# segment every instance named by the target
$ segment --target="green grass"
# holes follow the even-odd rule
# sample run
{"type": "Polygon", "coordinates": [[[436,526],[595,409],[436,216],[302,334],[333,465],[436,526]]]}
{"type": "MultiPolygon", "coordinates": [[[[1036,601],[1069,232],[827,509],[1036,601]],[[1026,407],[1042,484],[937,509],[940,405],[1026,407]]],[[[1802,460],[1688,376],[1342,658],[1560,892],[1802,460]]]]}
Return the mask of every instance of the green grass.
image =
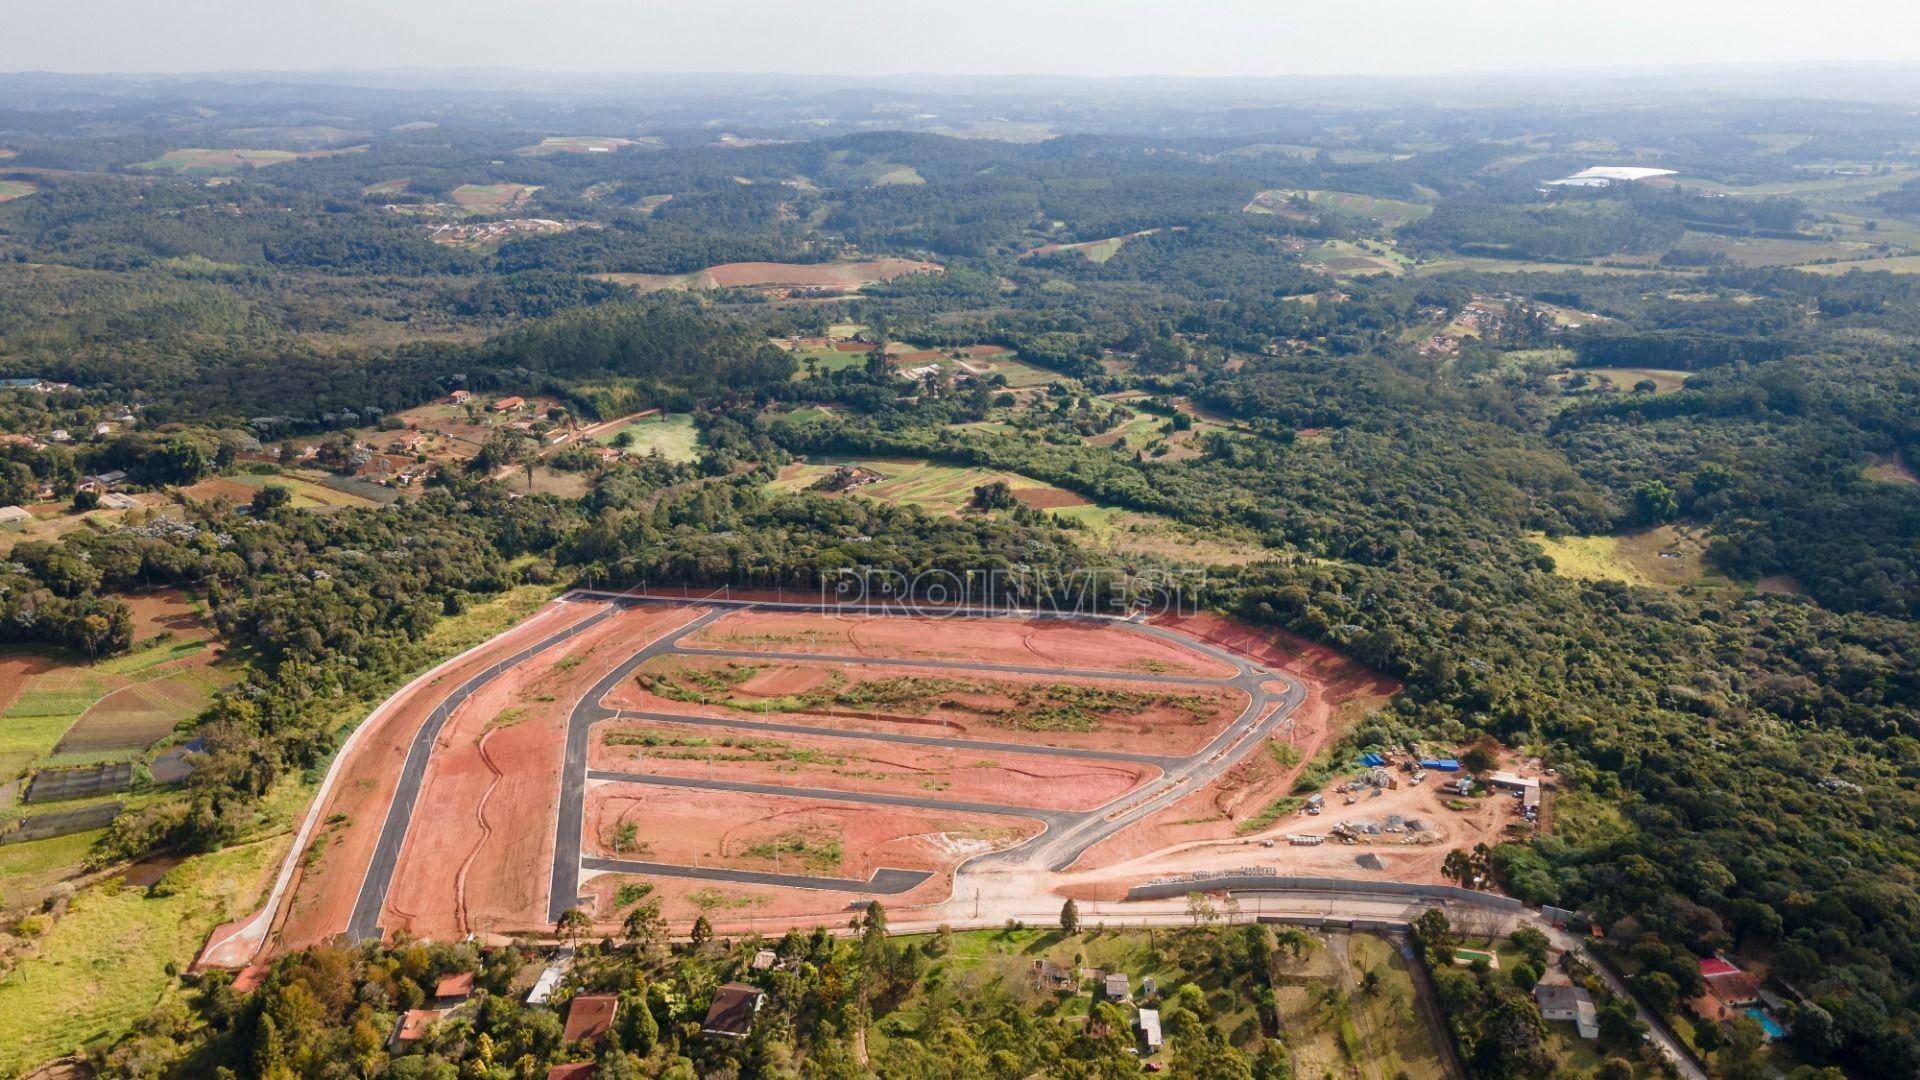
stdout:
{"type": "Polygon", "coordinates": [[[117,1038],[131,1021],[180,990],[169,968],[182,969],[193,959],[210,925],[241,915],[257,901],[268,862],[280,852],[281,843],[262,842],[188,860],[169,874],[179,888],[170,896],[158,899],[141,889],[97,887],[82,891],[40,944],[38,955],[14,967],[0,982],[0,1075],[10,1075],[60,1055],[117,1038]]]}
{"type": "Polygon", "coordinates": [[[37,189],[33,184],[22,181],[6,180],[0,180],[0,202],[18,198],[31,194],[37,189]]]}
{"type": "Polygon", "coordinates": [[[969,505],[975,487],[997,480],[1005,481],[1015,492],[1046,487],[1044,483],[1014,473],[970,467],[944,465],[920,459],[823,457],[814,463],[786,467],[772,484],[777,490],[802,491],[840,465],[858,465],[880,474],[884,479],[854,489],[860,496],[903,505],[914,505],[933,513],[955,513],[969,505]]]}
{"type": "Polygon", "coordinates": [[[1447,1075],[1445,1061],[1436,1033],[1420,1020],[1415,1003],[1413,983],[1405,961],[1397,948],[1383,938],[1357,934],[1349,936],[1349,959],[1356,985],[1368,970],[1377,973],[1378,984],[1375,992],[1355,994],[1351,1009],[1368,1059],[1377,1063],[1383,1076],[1405,1075],[1415,1080],[1440,1080],[1447,1075]]]}
{"type": "Polygon", "coordinates": [[[597,436],[596,441],[605,445],[614,445],[621,432],[630,433],[633,441],[627,448],[630,452],[643,455],[654,451],[673,462],[695,462],[700,456],[698,431],[690,414],[675,413],[638,419],[622,427],[597,436]]]}

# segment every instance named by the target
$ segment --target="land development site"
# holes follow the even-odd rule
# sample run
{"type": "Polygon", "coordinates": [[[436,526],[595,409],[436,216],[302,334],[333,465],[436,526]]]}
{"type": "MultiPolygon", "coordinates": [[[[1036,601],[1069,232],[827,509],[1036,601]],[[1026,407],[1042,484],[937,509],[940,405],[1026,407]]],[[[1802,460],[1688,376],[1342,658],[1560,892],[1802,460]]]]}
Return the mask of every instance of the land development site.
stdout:
{"type": "Polygon", "coordinates": [[[1181,895],[1217,874],[1354,879],[1409,885],[1400,908],[1422,889],[1441,894],[1443,853],[1497,834],[1518,812],[1494,798],[1465,813],[1446,809],[1438,785],[1382,785],[1367,798],[1321,809],[1331,747],[1358,705],[1378,704],[1394,684],[1325,650],[1213,616],[1099,617],[987,611],[940,615],[881,605],[847,609],[803,598],[578,589],[402,689],[365,721],[337,757],[260,912],[215,931],[201,961],[229,967],[329,939],[550,937],[569,908],[586,912],[596,932],[614,933],[634,895],[654,896],[670,925],[705,915],[718,929],[759,930],[838,923],[877,899],[901,922],[989,922],[1054,912],[1068,896],[1124,922],[1130,896],[1181,895]]]}

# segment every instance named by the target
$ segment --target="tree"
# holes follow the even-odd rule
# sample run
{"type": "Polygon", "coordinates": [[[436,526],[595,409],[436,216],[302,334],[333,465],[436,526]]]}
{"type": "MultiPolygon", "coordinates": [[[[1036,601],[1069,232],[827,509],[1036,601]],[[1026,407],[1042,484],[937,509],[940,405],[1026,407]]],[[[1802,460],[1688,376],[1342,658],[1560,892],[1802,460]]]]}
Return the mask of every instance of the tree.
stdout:
{"type": "Polygon", "coordinates": [[[1656,525],[1672,519],[1678,511],[1678,498],[1669,486],[1656,478],[1637,482],[1630,491],[1634,502],[1636,520],[1641,524],[1656,525]]]}
{"type": "Polygon", "coordinates": [[[694,946],[703,946],[712,940],[714,933],[711,925],[706,915],[702,913],[696,917],[690,931],[690,940],[694,946]]]}
{"type": "Polygon", "coordinates": [[[1080,931],[1080,917],[1076,902],[1070,898],[1063,903],[1060,914],[1060,925],[1064,933],[1070,936],[1077,935],[1080,931]]]}
{"type": "Polygon", "coordinates": [[[577,946],[579,940],[592,930],[592,918],[582,909],[576,906],[565,909],[556,922],[556,932],[571,944],[577,946]]]}
{"type": "Polygon", "coordinates": [[[638,952],[644,953],[653,951],[664,939],[664,923],[661,917],[660,905],[657,899],[648,898],[635,905],[622,922],[622,936],[638,952]]]}
{"type": "Polygon", "coordinates": [[[285,486],[270,484],[261,488],[252,499],[250,505],[251,512],[257,515],[263,515],[275,509],[288,505],[292,499],[291,492],[285,486]]]}

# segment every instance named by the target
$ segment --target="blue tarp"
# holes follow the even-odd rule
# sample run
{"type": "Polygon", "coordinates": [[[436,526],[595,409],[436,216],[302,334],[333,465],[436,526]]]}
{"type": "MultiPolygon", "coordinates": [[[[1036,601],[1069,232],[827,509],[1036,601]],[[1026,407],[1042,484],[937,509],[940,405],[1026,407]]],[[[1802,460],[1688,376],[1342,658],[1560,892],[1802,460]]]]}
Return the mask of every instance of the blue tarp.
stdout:
{"type": "Polygon", "coordinates": [[[1387,763],[1385,758],[1376,753],[1370,753],[1363,755],[1360,759],[1360,764],[1367,767],[1382,767],[1387,763]]]}
{"type": "Polygon", "coordinates": [[[1419,764],[1423,769],[1442,771],[1459,771],[1461,767],[1457,759],[1446,758],[1444,759],[1436,759],[1422,760],[1419,764]]]}

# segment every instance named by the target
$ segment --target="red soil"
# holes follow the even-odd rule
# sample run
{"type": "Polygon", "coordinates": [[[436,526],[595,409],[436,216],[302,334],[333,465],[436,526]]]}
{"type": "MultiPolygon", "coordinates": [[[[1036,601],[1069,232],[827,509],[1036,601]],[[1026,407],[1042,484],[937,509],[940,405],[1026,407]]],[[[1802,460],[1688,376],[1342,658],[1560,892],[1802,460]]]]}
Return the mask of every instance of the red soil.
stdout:
{"type": "Polygon", "coordinates": [[[865,880],[879,867],[944,871],[973,854],[1010,846],[1042,830],[1039,822],[1013,817],[865,805],[745,793],[688,790],[637,784],[591,781],[588,786],[584,855],[865,880]],[[838,860],[810,861],[791,853],[778,857],[751,849],[790,836],[804,837],[824,855],[824,845],[838,841],[838,860]],[[611,846],[616,826],[624,820],[638,823],[640,848],[616,853],[611,846]]]}
{"type": "Polygon", "coordinates": [[[1105,804],[1158,772],[1152,766],[1121,762],[1088,761],[1032,755],[984,754],[976,750],[910,746],[836,738],[686,726],[651,722],[606,723],[598,729],[590,764],[600,769],[878,793],[1067,810],[1088,810],[1105,804]],[[615,734],[654,736],[663,741],[653,746],[608,743],[615,734]]]}
{"type": "Polygon", "coordinates": [[[393,881],[383,928],[443,939],[490,931],[537,929],[545,926],[555,821],[559,803],[568,715],[577,699],[598,680],[649,642],[695,618],[694,610],[650,607],[624,610],[570,642],[531,659],[474,693],[448,720],[437,743],[393,881]]]}
{"type": "MultiPolygon", "coordinates": [[[[792,925],[842,925],[854,910],[855,904],[872,898],[869,894],[737,884],[690,879],[599,873],[583,880],[581,894],[594,898],[590,909],[596,916],[596,934],[615,934],[626,911],[616,909],[615,894],[620,883],[643,882],[654,888],[649,897],[659,902],[671,933],[685,934],[696,916],[704,912],[715,929],[723,934],[762,931],[776,935],[792,925]]],[[[951,873],[938,873],[907,893],[882,898],[890,913],[923,907],[945,900],[951,892],[951,873]]]]}
{"type": "Polygon", "coordinates": [[[1401,688],[1396,681],[1330,649],[1277,630],[1258,628],[1218,615],[1202,614],[1183,617],[1161,617],[1154,622],[1248,656],[1285,673],[1303,684],[1308,696],[1291,717],[1291,729],[1284,727],[1269,741],[1290,745],[1298,763],[1286,767],[1265,747],[1256,749],[1221,778],[1084,852],[1073,868],[1088,869],[1125,861],[1177,844],[1235,837],[1240,822],[1256,815],[1274,800],[1289,793],[1294,781],[1322,749],[1360,716],[1335,712],[1343,705],[1365,706],[1386,701],[1401,688]]]}
{"type": "Polygon", "coordinates": [[[177,589],[159,589],[145,594],[119,596],[129,607],[133,625],[134,641],[141,642],[163,633],[171,633],[176,638],[186,640],[210,640],[216,630],[206,616],[195,609],[191,598],[177,589]]]}
{"type": "Polygon", "coordinates": [[[1043,487],[1016,490],[1012,493],[1021,503],[1034,508],[1060,508],[1087,505],[1092,505],[1092,501],[1074,492],[1054,487],[1043,487]]]}
{"type": "Polygon", "coordinates": [[[895,258],[882,258],[857,262],[802,264],[759,262],[728,263],[707,268],[702,274],[717,287],[787,286],[806,287],[829,286],[854,287],[915,273],[939,273],[944,269],[940,264],[895,258]]]}
{"type": "Polygon", "coordinates": [[[686,639],[688,646],[810,652],[911,659],[971,660],[985,663],[1062,666],[1094,670],[1149,672],[1227,678],[1233,674],[1232,666],[1180,645],[1146,635],[1122,625],[1019,619],[944,618],[772,611],[731,611],[686,639]]]}
{"type": "Polygon", "coordinates": [[[60,662],[48,656],[26,653],[0,653],[0,712],[8,708],[30,678],[60,666],[60,662]]]}
{"type": "MultiPolygon", "coordinates": [[[[796,713],[763,712],[753,707],[754,694],[732,694],[746,707],[733,710],[724,705],[691,705],[651,693],[633,679],[615,688],[604,700],[609,707],[641,711],[788,720],[845,730],[902,731],[951,737],[1069,747],[1106,748],[1123,745],[1146,753],[1179,754],[1196,751],[1245,708],[1246,694],[1230,687],[1161,685],[1120,679],[1082,680],[1065,677],[904,669],[846,664],[825,665],[780,661],[760,663],[764,669],[816,669],[823,681],[831,674],[843,691],[863,684],[903,679],[944,680],[955,685],[929,692],[919,703],[853,709],[826,705],[796,713]],[[992,712],[1005,709],[1013,716],[1023,715],[1013,693],[1019,687],[1053,685],[1152,694],[1159,700],[1144,706],[1129,705],[1095,713],[1088,730],[1039,730],[995,724],[992,712]],[[1178,703],[1183,697],[1209,700],[1212,710],[1198,716],[1178,703]]],[[[721,670],[744,661],[686,656],[659,657],[642,667],[639,673],[670,676],[677,672],[721,670]]]]}
{"type": "Polygon", "coordinates": [[[321,811],[323,821],[343,815],[343,821],[327,830],[329,839],[316,865],[297,870],[277,928],[278,948],[286,952],[314,944],[342,931],[348,922],[380,832],[411,740],[434,707],[460,684],[489,665],[550,634],[597,613],[599,604],[568,603],[549,606],[518,626],[455,662],[416,692],[382,707],[367,723],[374,724],[350,750],[340,776],[321,811]]]}

